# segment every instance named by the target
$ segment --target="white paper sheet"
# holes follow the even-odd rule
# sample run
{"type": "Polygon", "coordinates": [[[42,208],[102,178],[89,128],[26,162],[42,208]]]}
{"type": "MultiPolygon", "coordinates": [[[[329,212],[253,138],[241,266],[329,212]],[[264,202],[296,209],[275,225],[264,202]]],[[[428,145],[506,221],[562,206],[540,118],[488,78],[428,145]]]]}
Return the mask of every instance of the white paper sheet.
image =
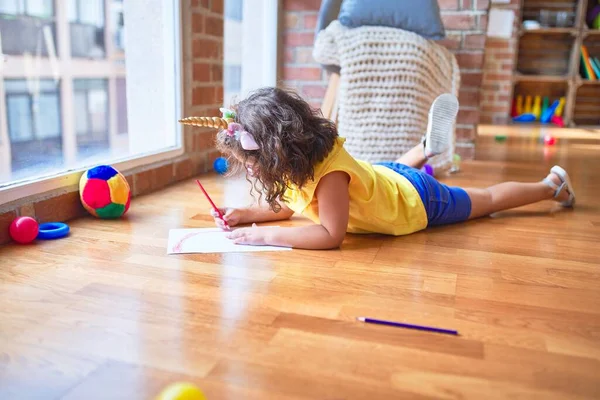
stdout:
{"type": "Polygon", "coordinates": [[[169,232],[167,254],[209,253],[248,252],[281,251],[291,250],[291,248],[270,246],[259,246],[237,245],[225,236],[228,233],[216,228],[207,228],[205,229],[171,229],[169,232]]]}

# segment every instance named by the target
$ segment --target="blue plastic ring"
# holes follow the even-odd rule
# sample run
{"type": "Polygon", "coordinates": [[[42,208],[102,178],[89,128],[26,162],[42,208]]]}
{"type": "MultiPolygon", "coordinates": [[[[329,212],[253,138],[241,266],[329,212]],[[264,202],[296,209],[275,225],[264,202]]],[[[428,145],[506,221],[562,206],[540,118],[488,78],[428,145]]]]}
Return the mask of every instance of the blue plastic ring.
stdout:
{"type": "Polygon", "coordinates": [[[37,239],[49,240],[62,238],[68,235],[70,230],[69,226],[64,223],[54,222],[51,223],[44,223],[39,225],[39,231],[37,239]]]}

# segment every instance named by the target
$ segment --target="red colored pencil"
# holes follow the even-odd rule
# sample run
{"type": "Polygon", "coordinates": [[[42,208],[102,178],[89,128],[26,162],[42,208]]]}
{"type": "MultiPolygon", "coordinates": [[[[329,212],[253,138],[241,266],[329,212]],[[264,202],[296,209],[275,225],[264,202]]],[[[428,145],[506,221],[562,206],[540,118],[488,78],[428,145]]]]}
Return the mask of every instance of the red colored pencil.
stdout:
{"type": "Polygon", "coordinates": [[[211,205],[220,218],[224,223],[227,228],[230,228],[225,220],[223,215],[219,209],[212,200],[203,186],[200,182],[199,180],[195,180],[211,205]]]}

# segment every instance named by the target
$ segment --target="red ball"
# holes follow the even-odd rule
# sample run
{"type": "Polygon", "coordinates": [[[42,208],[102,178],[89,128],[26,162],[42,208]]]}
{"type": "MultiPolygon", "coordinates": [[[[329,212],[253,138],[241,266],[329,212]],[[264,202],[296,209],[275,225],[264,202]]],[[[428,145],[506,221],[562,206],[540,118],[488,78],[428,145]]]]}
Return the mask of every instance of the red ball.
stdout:
{"type": "Polygon", "coordinates": [[[9,229],[9,233],[11,237],[14,241],[18,243],[25,244],[29,243],[36,239],[39,231],[39,226],[36,220],[30,217],[17,217],[11,224],[9,229]]]}
{"type": "Polygon", "coordinates": [[[546,135],[544,138],[544,143],[547,145],[554,145],[556,142],[556,138],[550,135],[546,135]]]}

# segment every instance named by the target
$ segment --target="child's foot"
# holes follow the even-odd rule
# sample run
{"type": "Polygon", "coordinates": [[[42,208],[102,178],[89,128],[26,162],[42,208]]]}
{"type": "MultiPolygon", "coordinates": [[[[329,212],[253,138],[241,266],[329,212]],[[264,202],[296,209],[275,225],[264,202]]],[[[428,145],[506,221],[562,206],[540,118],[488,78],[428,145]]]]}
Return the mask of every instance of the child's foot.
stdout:
{"type": "Polygon", "coordinates": [[[554,166],[551,170],[550,174],[543,180],[543,183],[553,189],[554,193],[553,197],[555,201],[560,202],[563,207],[572,207],[575,202],[575,195],[568,173],[562,168],[558,166],[554,166]]]}
{"type": "Polygon", "coordinates": [[[451,94],[446,93],[439,96],[433,102],[429,112],[429,117],[427,131],[424,139],[425,157],[428,158],[440,154],[446,150],[450,145],[452,138],[453,127],[457,113],[458,113],[459,105],[457,98],[451,94]]]}

